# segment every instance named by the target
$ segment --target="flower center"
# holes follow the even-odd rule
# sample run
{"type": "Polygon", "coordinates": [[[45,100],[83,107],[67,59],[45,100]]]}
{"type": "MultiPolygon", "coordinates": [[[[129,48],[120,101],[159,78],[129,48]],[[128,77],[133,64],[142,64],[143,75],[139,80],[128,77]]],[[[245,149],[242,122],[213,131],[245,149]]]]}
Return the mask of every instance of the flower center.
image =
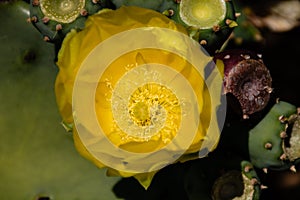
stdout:
{"type": "Polygon", "coordinates": [[[150,121],[151,121],[150,117],[149,108],[147,104],[143,102],[133,102],[135,103],[130,102],[134,105],[132,106],[134,107],[130,108],[129,112],[132,119],[137,125],[142,126],[146,126],[150,125],[150,121]]]}
{"type": "Polygon", "coordinates": [[[40,3],[41,9],[45,16],[49,17],[49,18],[58,22],[65,23],[70,23],[74,21],[80,14],[80,11],[84,8],[85,4],[85,0],[40,0],[40,3]]]}
{"type": "Polygon", "coordinates": [[[114,89],[111,101],[113,118],[118,128],[129,137],[133,137],[139,140],[147,140],[154,136],[162,136],[171,135],[165,138],[169,138],[176,135],[181,123],[181,115],[182,113],[180,101],[173,89],[166,86],[160,73],[164,73],[174,77],[176,72],[160,65],[158,66],[149,64],[137,67],[128,72],[119,80],[114,89]]]}
{"type": "MultiPolygon", "coordinates": [[[[131,118],[135,124],[141,127],[151,126],[162,127],[165,123],[167,119],[167,115],[177,114],[177,111],[174,111],[179,107],[179,102],[177,98],[173,92],[169,89],[162,85],[155,83],[147,83],[133,92],[130,99],[128,104],[129,112],[131,118]]],[[[168,119],[175,118],[169,116],[168,119]]]]}
{"type": "MultiPolygon", "coordinates": [[[[118,114],[124,123],[127,121],[125,129],[127,133],[133,136],[144,137],[150,137],[154,135],[163,133],[166,131],[177,131],[180,119],[180,114],[181,112],[179,100],[176,96],[171,90],[164,86],[157,83],[146,83],[135,90],[130,96],[127,107],[122,107],[126,110],[119,110],[118,114]],[[123,116],[120,116],[120,114],[123,113],[123,116]],[[143,132],[142,136],[139,134],[143,132]]],[[[115,101],[118,105],[121,102],[115,101]]],[[[125,126],[122,126],[124,130],[125,126]]]]}

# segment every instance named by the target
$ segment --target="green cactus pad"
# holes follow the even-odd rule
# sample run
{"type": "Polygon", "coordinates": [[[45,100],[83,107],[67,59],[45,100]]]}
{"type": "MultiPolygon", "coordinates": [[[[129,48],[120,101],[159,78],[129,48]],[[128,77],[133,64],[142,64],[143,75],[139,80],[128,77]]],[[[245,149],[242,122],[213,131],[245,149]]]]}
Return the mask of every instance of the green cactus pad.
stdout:
{"type": "Polygon", "coordinates": [[[26,20],[29,14],[29,5],[23,1],[12,1],[12,3],[0,3],[0,25],[5,28],[0,28],[0,50],[1,54],[0,65],[0,97],[1,101],[0,108],[0,175],[1,179],[0,186],[0,200],[90,200],[94,199],[111,200],[117,199],[111,190],[118,178],[106,177],[105,171],[97,168],[79,155],[74,147],[71,134],[67,133],[60,125],[61,118],[57,110],[53,88],[57,72],[57,68],[53,61],[54,56],[53,45],[37,39],[40,35],[26,20]]]}
{"type": "Polygon", "coordinates": [[[248,143],[251,162],[255,166],[259,168],[282,168],[286,166],[285,158],[280,158],[284,153],[283,148],[283,140],[280,134],[285,131],[285,124],[280,121],[280,117],[288,117],[291,115],[296,113],[297,109],[294,105],[288,103],[283,101],[280,101],[273,106],[269,112],[249,133],[249,141],[248,143]]]}

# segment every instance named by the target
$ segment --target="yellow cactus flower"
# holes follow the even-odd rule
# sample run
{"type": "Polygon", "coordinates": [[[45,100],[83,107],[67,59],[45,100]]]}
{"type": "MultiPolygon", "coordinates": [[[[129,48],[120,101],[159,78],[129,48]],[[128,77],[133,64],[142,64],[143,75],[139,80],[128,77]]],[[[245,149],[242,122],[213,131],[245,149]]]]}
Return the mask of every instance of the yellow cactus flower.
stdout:
{"type": "Polygon", "coordinates": [[[213,59],[188,37],[185,29],[160,13],[148,9],[130,6],[124,6],[116,10],[103,10],[89,17],[83,30],[79,31],[72,30],[66,37],[59,52],[57,65],[59,69],[55,85],[55,89],[58,107],[65,125],[71,125],[76,148],[80,154],[101,168],[106,167],[109,175],[115,175],[125,177],[134,176],[146,189],[150,184],[152,179],[156,172],[166,166],[175,162],[180,162],[205,156],[217,146],[220,134],[216,114],[216,110],[220,103],[222,79],[218,72],[205,78],[204,68],[213,59]]]}

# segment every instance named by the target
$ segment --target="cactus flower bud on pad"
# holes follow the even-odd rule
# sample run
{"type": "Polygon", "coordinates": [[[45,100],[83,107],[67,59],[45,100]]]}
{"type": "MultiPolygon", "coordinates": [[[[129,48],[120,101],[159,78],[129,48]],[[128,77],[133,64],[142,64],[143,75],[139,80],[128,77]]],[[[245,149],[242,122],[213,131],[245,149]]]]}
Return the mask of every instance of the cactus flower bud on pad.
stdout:
{"type": "Polygon", "coordinates": [[[104,10],[88,18],[84,29],[78,32],[73,30],[66,36],[58,55],[58,63],[59,71],[56,81],[55,88],[58,106],[64,123],[69,129],[73,127],[75,146],[81,154],[99,167],[108,167],[108,175],[117,175],[125,177],[134,176],[147,189],[155,173],[166,165],[179,161],[205,156],[217,146],[219,140],[220,132],[216,110],[220,105],[222,78],[217,70],[217,76],[204,78],[204,67],[213,59],[203,52],[199,44],[187,35],[186,29],[160,13],[149,9],[131,6],[124,6],[115,10],[104,10]]]}

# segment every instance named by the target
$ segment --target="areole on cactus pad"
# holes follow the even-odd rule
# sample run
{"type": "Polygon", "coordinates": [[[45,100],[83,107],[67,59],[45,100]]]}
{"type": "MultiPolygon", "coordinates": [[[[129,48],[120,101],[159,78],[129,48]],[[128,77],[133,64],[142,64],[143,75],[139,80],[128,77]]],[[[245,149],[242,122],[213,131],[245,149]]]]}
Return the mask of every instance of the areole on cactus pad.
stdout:
{"type": "Polygon", "coordinates": [[[222,117],[217,117],[217,110],[221,105],[222,76],[217,69],[211,75],[205,78],[204,67],[213,60],[203,50],[199,44],[188,36],[185,28],[160,13],[147,9],[131,6],[124,6],[115,10],[104,10],[89,17],[83,30],[78,32],[74,30],[67,35],[58,56],[58,63],[59,71],[56,81],[55,89],[59,110],[63,118],[64,125],[73,129],[74,140],[76,147],[81,154],[99,167],[108,167],[108,175],[119,175],[125,177],[134,176],[145,188],[149,186],[154,175],[157,171],[169,164],[180,162],[205,156],[217,146],[219,140],[222,123],[222,117]]]}

